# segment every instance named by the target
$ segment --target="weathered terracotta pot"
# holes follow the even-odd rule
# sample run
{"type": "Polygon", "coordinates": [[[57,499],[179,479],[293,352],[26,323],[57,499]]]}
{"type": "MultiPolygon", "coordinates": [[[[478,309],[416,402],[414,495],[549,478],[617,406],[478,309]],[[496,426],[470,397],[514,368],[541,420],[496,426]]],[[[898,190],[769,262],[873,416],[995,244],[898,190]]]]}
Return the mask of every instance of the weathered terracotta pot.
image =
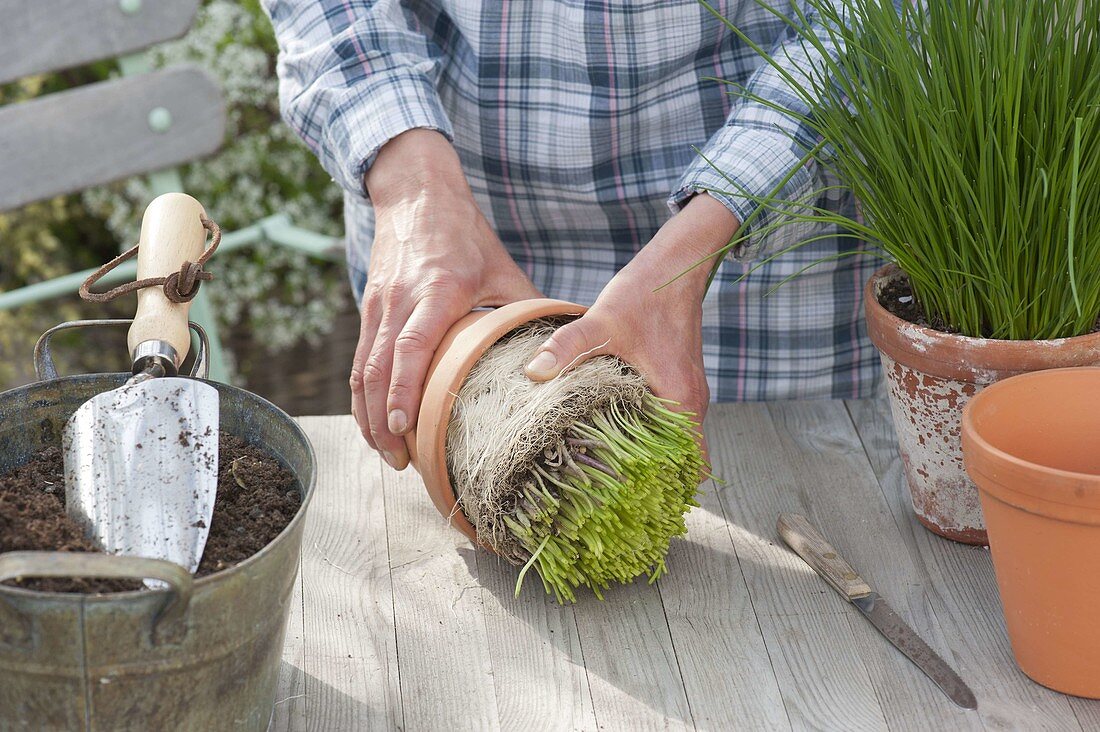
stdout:
{"type": "Polygon", "coordinates": [[[428,370],[416,427],[405,437],[412,465],[419,473],[434,505],[441,514],[472,540],[479,543],[474,529],[461,510],[449,479],[445,450],[447,429],[455,399],[470,370],[479,358],[504,335],[527,322],[544,317],[584,314],[586,308],[577,304],[551,299],[533,299],[517,302],[494,309],[474,311],[457,322],[446,334],[435,354],[428,370]]]}
{"type": "Polygon", "coordinates": [[[1100,451],[1100,367],[1043,371],[1010,378],[987,388],[969,403],[963,412],[962,437],[966,467],[979,488],[1009,637],[1020,669],[1037,682],[1061,692],[1100,699],[1100,625],[1096,621],[1100,598],[1100,451]]]}
{"type": "Polygon", "coordinates": [[[948,334],[908,322],[887,311],[878,300],[886,285],[905,276],[895,265],[886,265],[874,274],[865,288],[865,311],[870,338],[880,351],[900,451],[916,515],[923,525],[939,535],[968,544],[987,544],[987,536],[977,489],[964,470],[960,437],[961,412],[966,403],[986,385],[1014,375],[1046,369],[1100,364],[1100,333],[1064,339],[1037,341],[995,340],[948,334]]]}

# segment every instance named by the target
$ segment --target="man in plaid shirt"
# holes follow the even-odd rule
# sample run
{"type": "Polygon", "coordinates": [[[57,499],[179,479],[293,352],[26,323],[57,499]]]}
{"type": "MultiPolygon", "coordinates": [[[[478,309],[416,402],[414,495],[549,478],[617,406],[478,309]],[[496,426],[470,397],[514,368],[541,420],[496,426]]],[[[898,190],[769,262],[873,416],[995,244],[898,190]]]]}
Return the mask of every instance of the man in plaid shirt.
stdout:
{"type": "MultiPolygon", "coordinates": [[[[657,292],[673,276],[727,244],[763,197],[785,181],[780,197],[800,200],[831,183],[818,164],[799,165],[813,134],[766,104],[736,98],[714,78],[745,84],[752,93],[783,108],[804,111],[775,70],[695,0],[264,0],[279,39],[280,96],[285,117],[345,191],[349,268],[362,308],[361,335],[352,373],[353,411],[366,439],[398,470],[409,462],[402,438],[417,413],[425,370],[446,329],[471,309],[544,295],[593,305],[587,315],[558,330],[526,368],[531,379],[548,380],[580,355],[615,354],[640,369],[655,392],[703,415],[708,401],[864,396],[873,390],[878,364],[861,319],[861,287],[876,264],[872,257],[836,256],[858,244],[829,230],[785,226],[777,234],[749,238],[722,264],[704,299],[709,266],[701,266],[657,292]],[[748,265],[810,235],[821,239],[768,263],[741,282],[748,265]],[[774,285],[819,259],[824,262],[764,297],[774,285]]],[[[753,0],[714,2],[715,8],[794,73],[814,60],[778,19],[753,0]]],[[[851,195],[834,189],[816,195],[816,204],[852,213],[851,195]]],[[[789,0],[775,0],[777,11],[789,10],[789,0]]]]}

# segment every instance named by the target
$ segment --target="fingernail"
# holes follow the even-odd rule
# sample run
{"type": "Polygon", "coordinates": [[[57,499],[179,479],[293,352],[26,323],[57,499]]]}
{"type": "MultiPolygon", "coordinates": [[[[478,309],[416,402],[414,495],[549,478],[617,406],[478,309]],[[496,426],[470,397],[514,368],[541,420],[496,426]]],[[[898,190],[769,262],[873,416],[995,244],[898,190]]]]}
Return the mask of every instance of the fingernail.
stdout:
{"type": "Polygon", "coordinates": [[[391,433],[396,435],[404,433],[407,427],[407,419],[405,413],[399,409],[392,409],[388,415],[388,427],[391,433]]]}
{"type": "Polygon", "coordinates": [[[543,376],[547,375],[553,370],[557,363],[557,359],[553,353],[549,351],[542,351],[534,357],[526,367],[526,371],[530,374],[536,376],[543,376]]]}
{"type": "Polygon", "coordinates": [[[395,457],[390,452],[386,451],[382,451],[383,458],[391,468],[397,469],[397,463],[395,457]]]}

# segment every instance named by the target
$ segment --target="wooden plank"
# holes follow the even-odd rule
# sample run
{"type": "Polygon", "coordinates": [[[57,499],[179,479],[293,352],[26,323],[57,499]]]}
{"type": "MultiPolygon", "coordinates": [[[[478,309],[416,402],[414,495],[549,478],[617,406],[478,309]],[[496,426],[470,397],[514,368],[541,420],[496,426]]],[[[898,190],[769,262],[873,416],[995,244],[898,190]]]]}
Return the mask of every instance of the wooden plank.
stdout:
{"type": "Polygon", "coordinates": [[[736,523],[731,529],[792,724],[797,729],[964,729],[975,726],[897,652],[851,607],[775,536],[775,521],[781,510],[804,513],[933,646],[941,647],[934,632],[912,608],[918,606],[906,585],[912,571],[894,538],[896,533],[847,416],[838,404],[743,405],[713,412],[711,429],[721,438],[711,440],[718,476],[729,481],[720,494],[726,513],[736,523]]]}
{"type": "Polygon", "coordinates": [[[303,577],[300,561],[299,570],[290,602],[290,611],[282,661],[280,667],[278,684],[269,732],[282,732],[305,728],[305,675],[303,671],[305,648],[305,618],[303,598],[303,577]]]}
{"type": "Polygon", "coordinates": [[[531,576],[518,601],[513,598],[517,570],[483,552],[476,553],[480,579],[487,591],[484,597],[502,729],[552,729],[666,730],[695,729],[659,591],[642,580],[606,591],[602,603],[588,590],[579,590],[576,605],[561,607],[545,595],[537,579],[531,576]]]}
{"type": "MultiPolygon", "coordinates": [[[[857,650],[852,627],[848,624],[844,604],[797,556],[782,547],[775,533],[775,520],[781,511],[798,510],[817,521],[816,512],[803,505],[795,474],[776,450],[780,437],[765,404],[743,404],[734,408],[712,409],[707,416],[711,452],[716,475],[727,482],[719,492],[725,516],[730,517],[732,535],[783,697],[786,711],[794,729],[886,729],[886,723],[874,689],[857,650]]],[[[848,544],[835,537],[834,541],[843,552],[848,544]]]]}
{"type": "Polygon", "coordinates": [[[183,35],[191,25],[200,0],[144,0],[133,13],[125,13],[119,0],[32,0],[0,0],[0,15],[3,19],[4,41],[0,46],[0,84],[32,74],[67,68],[128,53],[183,35]]]}
{"type": "MultiPolygon", "coordinates": [[[[500,728],[489,635],[484,614],[475,550],[468,540],[444,520],[432,506],[418,475],[410,469],[399,473],[383,465],[382,476],[395,615],[405,729],[414,732],[421,730],[495,730],[500,728]]],[[[365,444],[356,449],[366,451],[365,444]]]]}
{"type": "MultiPolygon", "coordinates": [[[[928,595],[935,589],[923,579],[903,542],[882,496],[858,436],[841,402],[770,404],[769,411],[780,438],[775,454],[789,465],[804,496],[804,502],[815,511],[812,521],[827,538],[855,547],[851,552],[837,545],[837,549],[933,648],[955,666],[948,644],[931,609],[928,595]]],[[[863,660],[890,729],[982,729],[979,716],[956,707],[915,666],[884,639],[859,613],[845,607],[859,654],[863,660]]],[[[830,587],[828,593],[840,599],[830,587]]]]}
{"type": "Polygon", "coordinates": [[[1093,730],[1100,729],[1100,700],[1079,698],[1080,697],[1068,697],[1070,705],[1080,726],[1085,730],[1093,730]]]}
{"type": "Polygon", "coordinates": [[[986,728],[1002,730],[1064,730],[1096,727],[1097,703],[1065,697],[1032,682],[1017,669],[1008,642],[989,553],[986,549],[965,546],[936,536],[921,527],[913,515],[887,404],[882,399],[851,401],[847,405],[904,545],[916,563],[923,584],[931,589],[927,595],[958,672],[968,681],[979,701],[979,713],[986,728]]]}
{"type": "MultiPolygon", "coordinates": [[[[687,516],[688,534],[685,540],[675,540],[668,557],[669,573],[659,580],[659,588],[693,718],[699,729],[790,730],[790,726],[778,684],[742,571],[727,521],[718,497],[716,484],[708,480],[699,498],[700,506],[687,516]]],[[[708,428],[708,439],[714,441],[723,437],[708,428]]]]}
{"type": "Polygon", "coordinates": [[[103,82],[0,108],[0,210],[15,208],[26,203],[186,162],[217,150],[225,135],[225,108],[218,85],[205,71],[185,65],[134,77],[103,82]],[[164,132],[154,132],[149,125],[149,113],[156,108],[165,108],[171,116],[171,126],[164,132]]]}
{"type": "Polygon", "coordinates": [[[517,570],[474,548],[454,530],[447,527],[427,501],[418,476],[386,470],[388,511],[404,523],[391,532],[402,679],[408,729],[480,728],[525,729],[693,729],[691,719],[658,591],[642,582],[610,591],[604,603],[585,591],[575,606],[561,607],[545,596],[533,577],[518,600],[513,597],[517,570]],[[423,700],[424,708],[415,710],[410,693],[423,700]],[[427,656],[413,671],[410,656],[427,656]],[[405,630],[406,624],[418,628],[411,638],[405,630]],[[424,618],[442,618],[439,626],[424,618]]]}
{"type": "Polygon", "coordinates": [[[498,714],[501,728],[507,730],[594,730],[597,726],[573,606],[561,606],[547,595],[535,576],[530,576],[518,598],[513,594],[519,569],[484,551],[477,551],[475,559],[481,586],[489,652],[492,664],[498,714]]]}
{"type": "Polygon", "coordinates": [[[586,593],[580,597],[574,609],[592,696],[595,717],[601,730],[686,730],[695,729],[678,662],[658,589],[642,578],[629,585],[613,587],[605,592],[603,602],[586,593]]]}
{"type": "Polygon", "coordinates": [[[305,697],[293,701],[290,717],[295,729],[395,729],[403,726],[397,647],[387,545],[387,519],[381,487],[381,460],[365,446],[351,417],[309,417],[299,420],[314,446],[318,462],[318,482],[303,543],[303,590],[305,643],[301,661],[305,697]]]}

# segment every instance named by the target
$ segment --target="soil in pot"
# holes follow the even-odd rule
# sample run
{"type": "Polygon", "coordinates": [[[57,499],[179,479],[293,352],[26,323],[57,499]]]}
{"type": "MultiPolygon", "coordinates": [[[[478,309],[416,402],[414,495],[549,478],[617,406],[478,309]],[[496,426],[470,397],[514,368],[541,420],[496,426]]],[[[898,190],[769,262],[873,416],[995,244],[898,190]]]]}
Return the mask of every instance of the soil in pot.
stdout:
{"type": "Polygon", "coordinates": [[[505,335],[476,362],[457,395],[447,428],[446,451],[449,477],[462,511],[475,529],[479,541],[516,566],[523,566],[516,590],[531,567],[559,602],[574,602],[577,587],[590,587],[597,597],[614,582],[626,583],[643,574],[654,580],[663,573],[670,540],[687,532],[683,515],[693,505],[699,479],[706,471],[690,416],[676,412],[649,392],[641,375],[617,358],[606,356],[589,359],[546,383],[534,383],[523,374],[523,367],[563,320],[551,317],[530,322],[505,335]]]}
{"type": "Polygon", "coordinates": [[[937,317],[930,320],[917,300],[907,277],[898,277],[886,283],[879,294],[879,303],[892,314],[911,323],[946,333],[956,333],[957,331],[947,326],[941,319],[937,317]]]}
{"type": "MultiPolygon", "coordinates": [[[[217,494],[209,536],[196,576],[201,577],[233,566],[261,550],[281,532],[296,514],[301,503],[301,489],[294,475],[271,455],[237,437],[223,432],[220,437],[217,494]]],[[[24,465],[0,477],[0,552],[32,550],[95,551],[78,524],[66,514],[63,461],[60,446],[45,449],[24,465]]],[[[142,583],[122,580],[36,578],[6,583],[38,591],[90,593],[141,590],[142,583]]]]}
{"type": "MultiPolygon", "coordinates": [[[[959,330],[949,327],[940,317],[928,318],[914,295],[911,285],[907,277],[898,277],[884,284],[878,296],[879,304],[892,314],[910,323],[948,334],[957,334],[959,330]]],[[[1100,333],[1100,318],[1091,331],[1100,333]]]]}

